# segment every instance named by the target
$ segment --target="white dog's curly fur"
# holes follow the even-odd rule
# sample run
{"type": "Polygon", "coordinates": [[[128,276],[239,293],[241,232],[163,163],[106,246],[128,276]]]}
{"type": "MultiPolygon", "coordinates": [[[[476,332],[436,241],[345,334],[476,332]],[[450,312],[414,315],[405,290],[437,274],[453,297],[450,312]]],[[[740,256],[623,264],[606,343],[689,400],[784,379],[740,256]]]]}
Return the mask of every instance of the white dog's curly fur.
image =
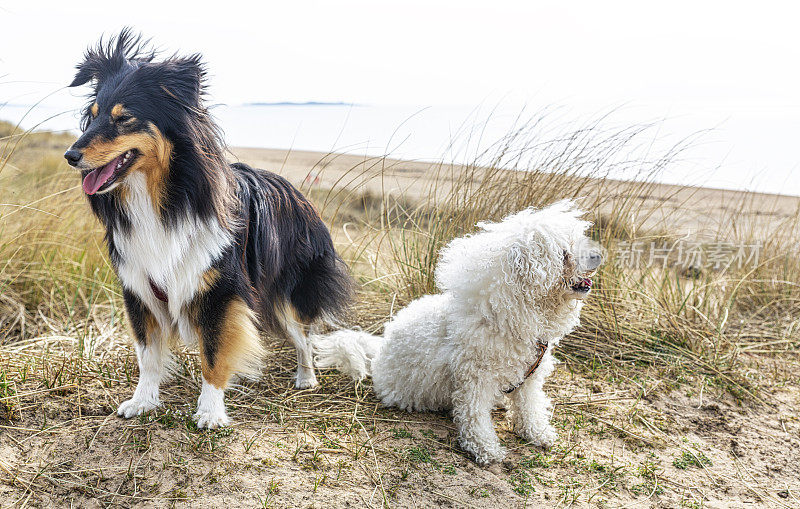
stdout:
{"type": "Polygon", "coordinates": [[[550,421],[552,404],[542,389],[545,378],[554,370],[553,349],[562,337],[578,326],[582,299],[590,292],[591,276],[603,260],[600,248],[584,235],[590,223],[579,218],[583,214],[567,199],[540,210],[528,208],[497,223],[480,223],[478,233],[451,241],[442,251],[435,278],[442,294],[424,296],[412,302],[387,323],[382,338],[358,331],[344,330],[313,338],[317,366],[340,368],[357,380],[371,374],[376,394],[383,404],[411,411],[451,410],[458,430],[460,445],[482,465],[503,459],[506,453],[494,430],[490,412],[507,390],[509,413],[516,434],[534,444],[549,448],[558,436],[550,421]],[[549,344],[537,370],[525,381],[525,371],[540,357],[537,342],[549,344]]]}

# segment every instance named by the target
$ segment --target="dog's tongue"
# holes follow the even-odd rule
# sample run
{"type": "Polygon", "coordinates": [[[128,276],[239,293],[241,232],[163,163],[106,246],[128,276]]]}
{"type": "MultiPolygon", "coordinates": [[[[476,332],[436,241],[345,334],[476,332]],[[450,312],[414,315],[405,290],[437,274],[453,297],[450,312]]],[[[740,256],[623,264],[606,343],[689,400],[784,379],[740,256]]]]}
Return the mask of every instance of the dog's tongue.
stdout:
{"type": "Polygon", "coordinates": [[[101,168],[98,168],[92,171],[83,178],[82,187],[86,194],[91,195],[95,194],[112,176],[117,165],[124,155],[120,155],[106,165],[101,168]]]}

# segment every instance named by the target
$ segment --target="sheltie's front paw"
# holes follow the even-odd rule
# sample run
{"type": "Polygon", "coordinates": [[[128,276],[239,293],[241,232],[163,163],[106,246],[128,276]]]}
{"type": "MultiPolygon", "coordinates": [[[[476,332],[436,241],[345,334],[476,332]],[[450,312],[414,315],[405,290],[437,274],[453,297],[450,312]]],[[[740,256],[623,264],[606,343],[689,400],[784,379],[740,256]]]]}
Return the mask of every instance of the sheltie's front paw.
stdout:
{"type": "Polygon", "coordinates": [[[200,409],[200,407],[193,417],[198,428],[203,429],[214,429],[227,426],[230,424],[230,420],[224,410],[221,412],[210,409],[200,409]]]}
{"type": "Polygon", "coordinates": [[[204,377],[200,395],[198,399],[198,404],[197,411],[193,416],[198,428],[214,429],[220,427],[227,426],[230,422],[226,410],[224,400],[224,389],[216,387],[208,383],[204,377]]]}
{"type": "Polygon", "coordinates": [[[309,373],[302,373],[298,372],[297,374],[295,386],[298,389],[309,389],[314,388],[319,386],[317,379],[313,371],[309,373]]]}
{"type": "Polygon", "coordinates": [[[148,412],[158,407],[160,403],[159,403],[158,399],[139,398],[135,397],[125,401],[118,407],[117,414],[119,416],[128,419],[148,412]]]}

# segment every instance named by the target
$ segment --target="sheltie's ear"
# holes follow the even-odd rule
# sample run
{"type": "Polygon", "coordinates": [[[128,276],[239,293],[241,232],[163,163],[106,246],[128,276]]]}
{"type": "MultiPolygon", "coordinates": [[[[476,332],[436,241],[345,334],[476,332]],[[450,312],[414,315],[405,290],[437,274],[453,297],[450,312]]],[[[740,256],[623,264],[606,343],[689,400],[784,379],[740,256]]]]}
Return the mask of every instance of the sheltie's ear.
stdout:
{"type": "Polygon", "coordinates": [[[155,53],[144,49],[147,41],[142,41],[141,35],[134,35],[129,27],[126,27],[116,36],[109,39],[106,43],[101,39],[96,46],[87,49],[84,59],[77,67],[78,71],[69,87],[81,86],[93,80],[97,86],[111,76],[118,73],[127,65],[131,65],[132,62],[149,62],[155,57],[155,53]]]}
{"type": "Polygon", "coordinates": [[[84,61],[77,66],[78,71],[73,80],[68,86],[73,87],[83,85],[93,79],[99,83],[103,74],[110,71],[110,61],[108,60],[92,49],[86,52],[84,61]]]}
{"type": "Polygon", "coordinates": [[[174,57],[163,62],[152,64],[151,69],[157,76],[157,82],[161,84],[163,90],[168,94],[191,108],[200,108],[205,86],[206,70],[199,53],[185,57],[174,57]]]}

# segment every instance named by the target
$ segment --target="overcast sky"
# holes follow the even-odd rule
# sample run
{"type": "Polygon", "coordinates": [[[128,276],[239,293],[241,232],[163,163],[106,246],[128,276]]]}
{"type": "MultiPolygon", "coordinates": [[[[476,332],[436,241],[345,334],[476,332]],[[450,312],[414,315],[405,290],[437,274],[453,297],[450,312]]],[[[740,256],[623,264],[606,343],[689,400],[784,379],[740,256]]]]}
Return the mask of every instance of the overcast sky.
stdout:
{"type": "MultiPolygon", "coordinates": [[[[589,115],[623,105],[628,117],[645,121],[667,117],[681,117],[681,129],[730,128],[723,141],[739,147],[747,163],[787,176],[800,162],[800,71],[799,13],[793,2],[670,1],[666,2],[573,1],[569,2],[376,1],[188,2],[182,7],[168,1],[0,1],[0,92],[0,102],[31,103],[71,81],[75,65],[86,46],[128,24],[141,31],[167,51],[203,52],[211,73],[211,91],[214,102],[230,104],[258,101],[326,101],[423,106],[453,104],[469,106],[500,100],[513,104],[565,106],[576,113],[589,115]]],[[[70,109],[80,104],[83,91],[57,92],[49,102],[70,109]]]]}

